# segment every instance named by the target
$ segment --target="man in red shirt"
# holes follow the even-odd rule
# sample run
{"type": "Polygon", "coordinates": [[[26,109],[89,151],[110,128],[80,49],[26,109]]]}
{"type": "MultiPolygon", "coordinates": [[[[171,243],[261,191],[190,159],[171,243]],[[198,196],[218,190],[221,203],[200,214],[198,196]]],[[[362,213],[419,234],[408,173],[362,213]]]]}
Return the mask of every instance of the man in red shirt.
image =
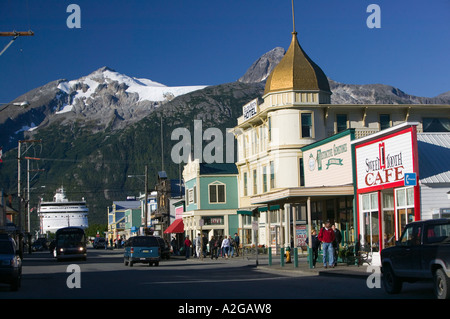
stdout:
{"type": "Polygon", "coordinates": [[[329,220],[328,219],[325,223],[325,227],[322,227],[322,228],[319,233],[318,238],[323,244],[322,243],[323,253],[323,258],[324,268],[327,268],[327,258],[328,260],[328,265],[332,268],[334,268],[334,257],[333,242],[335,238],[335,235],[333,229],[331,228],[331,224],[329,220]]]}
{"type": "Polygon", "coordinates": [[[186,259],[189,259],[190,257],[190,251],[192,244],[193,243],[189,240],[189,236],[186,236],[186,238],[184,242],[185,249],[186,255],[186,259]]]}

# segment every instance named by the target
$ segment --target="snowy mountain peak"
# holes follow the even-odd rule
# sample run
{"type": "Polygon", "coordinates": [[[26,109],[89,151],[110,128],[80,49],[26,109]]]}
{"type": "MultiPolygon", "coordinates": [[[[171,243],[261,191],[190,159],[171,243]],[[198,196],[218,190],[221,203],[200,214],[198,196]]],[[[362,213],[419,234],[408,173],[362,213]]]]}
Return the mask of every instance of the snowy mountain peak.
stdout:
{"type": "Polygon", "coordinates": [[[74,101],[77,99],[87,99],[93,96],[100,84],[105,84],[107,85],[116,82],[120,85],[126,85],[126,93],[138,93],[138,101],[146,101],[161,102],[175,97],[184,94],[206,87],[207,86],[192,86],[170,87],[165,85],[148,79],[132,77],[122,74],[108,67],[103,67],[80,79],[69,81],[63,81],[59,83],[58,88],[65,93],[72,96],[74,101]]]}

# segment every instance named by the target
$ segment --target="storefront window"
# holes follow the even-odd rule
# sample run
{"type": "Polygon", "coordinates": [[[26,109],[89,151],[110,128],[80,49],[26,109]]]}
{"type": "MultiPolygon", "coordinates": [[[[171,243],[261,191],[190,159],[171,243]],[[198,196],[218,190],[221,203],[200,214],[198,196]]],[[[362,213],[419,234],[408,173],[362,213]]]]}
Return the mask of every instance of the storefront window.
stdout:
{"type": "Polygon", "coordinates": [[[397,219],[398,217],[398,236],[400,236],[405,226],[409,223],[414,222],[414,188],[412,187],[410,188],[406,188],[396,189],[397,219]]]}
{"type": "Polygon", "coordinates": [[[386,247],[395,246],[395,225],[394,202],[394,196],[393,189],[382,193],[383,203],[383,226],[382,224],[383,232],[383,240],[384,248],[386,247]]]}
{"type": "Polygon", "coordinates": [[[378,201],[378,193],[370,193],[361,195],[364,228],[364,244],[368,246],[371,251],[379,251],[379,224],[378,201]]]}

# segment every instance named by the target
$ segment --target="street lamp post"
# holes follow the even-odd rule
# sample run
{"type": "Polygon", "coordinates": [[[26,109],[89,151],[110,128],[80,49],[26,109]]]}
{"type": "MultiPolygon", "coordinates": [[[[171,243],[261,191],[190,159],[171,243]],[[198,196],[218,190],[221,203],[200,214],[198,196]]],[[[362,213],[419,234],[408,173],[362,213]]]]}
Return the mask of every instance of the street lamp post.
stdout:
{"type": "Polygon", "coordinates": [[[131,178],[132,177],[140,177],[144,176],[145,180],[144,182],[145,186],[145,197],[144,216],[144,231],[145,235],[147,233],[148,223],[148,165],[145,165],[145,175],[128,175],[127,177],[131,178]]]}

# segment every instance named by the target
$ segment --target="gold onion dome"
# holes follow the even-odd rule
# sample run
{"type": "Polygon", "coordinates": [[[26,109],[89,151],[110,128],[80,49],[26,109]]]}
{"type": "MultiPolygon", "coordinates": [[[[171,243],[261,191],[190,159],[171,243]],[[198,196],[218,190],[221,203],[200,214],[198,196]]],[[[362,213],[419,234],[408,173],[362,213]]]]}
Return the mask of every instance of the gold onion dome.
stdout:
{"type": "Polygon", "coordinates": [[[319,66],[314,63],[302,49],[298,42],[297,36],[297,32],[293,31],[292,34],[292,41],[285,55],[279,63],[273,70],[267,79],[265,87],[264,95],[273,92],[277,92],[289,90],[302,91],[323,91],[331,94],[331,92],[328,80],[326,76],[319,66]]]}

